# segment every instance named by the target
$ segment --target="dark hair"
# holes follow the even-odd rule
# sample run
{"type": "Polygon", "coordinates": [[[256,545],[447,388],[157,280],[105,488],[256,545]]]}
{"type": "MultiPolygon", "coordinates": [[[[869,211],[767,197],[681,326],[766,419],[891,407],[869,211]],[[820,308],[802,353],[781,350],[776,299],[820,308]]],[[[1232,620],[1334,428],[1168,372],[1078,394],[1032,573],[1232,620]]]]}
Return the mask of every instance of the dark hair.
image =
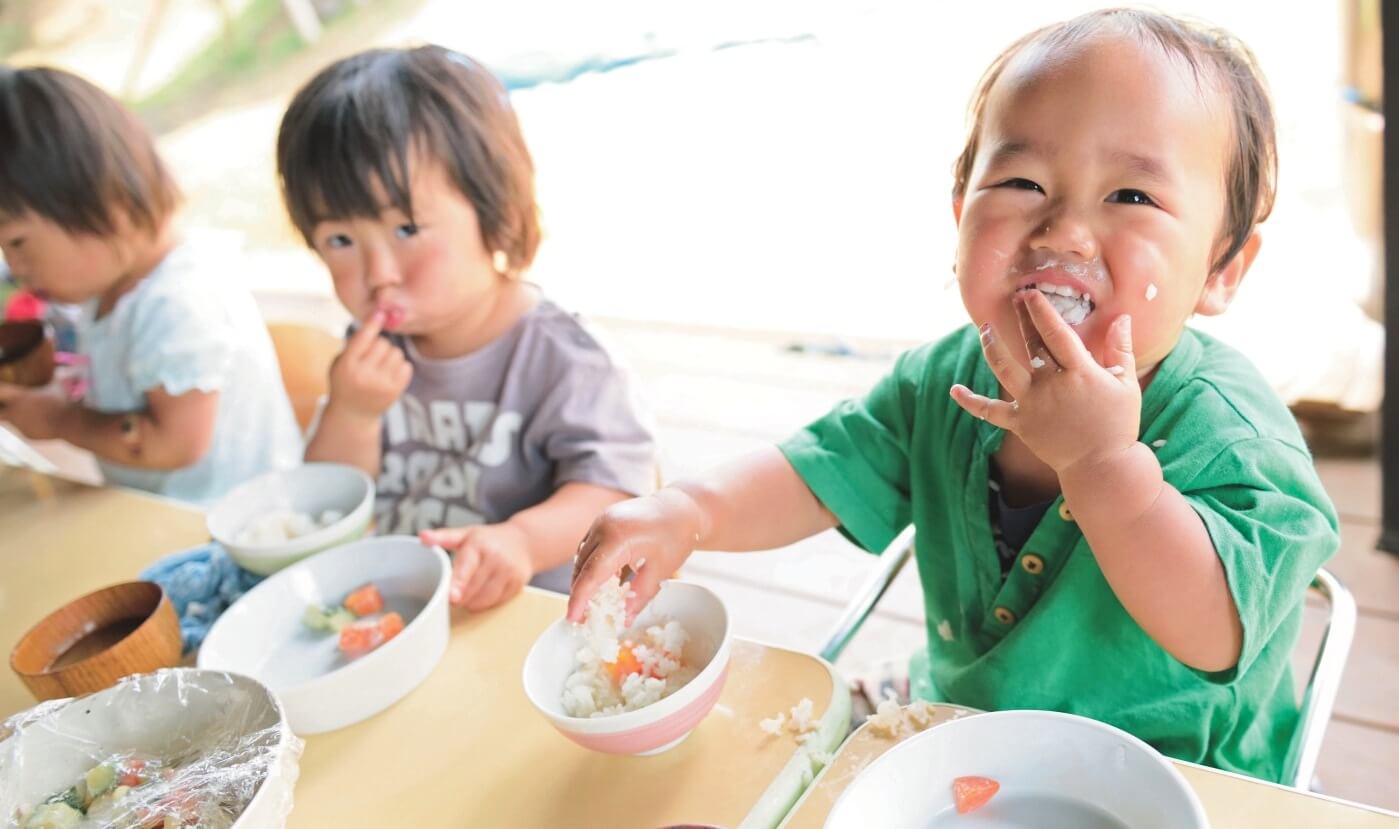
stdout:
{"type": "Polygon", "coordinates": [[[1108,31],[1128,34],[1186,61],[1199,80],[1204,72],[1227,95],[1233,107],[1232,142],[1226,161],[1225,179],[1226,199],[1224,223],[1217,243],[1224,243],[1223,252],[1211,265],[1212,273],[1227,264],[1243,247],[1256,225],[1265,220],[1272,210],[1276,190],[1277,156],[1274,118],[1267,88],[1255,56],[1242,42],[1224,30],[1154,12],[1121,8],[1096,11],[1036,30],[1014,42],[995,59],[979,81],[969,111],[970,128],[965,146],[954,165],[953,197],[964,195],[978,150],[986,104],[993,87],[1009,63],[1031,45],[1058,51],[1108,31]]]}
{"type": "Polygon", "coordinates": [[[0,213],[14,215],[31,212],[50,220],[69,232],[108,236],[116,231],[115,218],[122,211],[137,226],[156,233],[181,200],[178,188],[159,156],[150,133],[135,115],[98,87],[72,73],[48,67],[22,68],[0,67],[0,213]]]}
{"type": "Polygon", "coordinates": [[[412,217],[408,163],[414,152],[441,162],[476,211],[484,243],[492,251],[504,251],[513,271],[530,265],[541,237],[533,182],[533,164],[504,88],[490,72],[466,56],[435,46],[368,51],[341,60],[324,69],[297,93],[281,122],[277,150],[278,169],[283,197],[292,221],[310,245],[313,226],[322,221],[353,216],[376,217],[384,205],[375,202],[373,186],[379,183],[395,207],[412,217]]]}

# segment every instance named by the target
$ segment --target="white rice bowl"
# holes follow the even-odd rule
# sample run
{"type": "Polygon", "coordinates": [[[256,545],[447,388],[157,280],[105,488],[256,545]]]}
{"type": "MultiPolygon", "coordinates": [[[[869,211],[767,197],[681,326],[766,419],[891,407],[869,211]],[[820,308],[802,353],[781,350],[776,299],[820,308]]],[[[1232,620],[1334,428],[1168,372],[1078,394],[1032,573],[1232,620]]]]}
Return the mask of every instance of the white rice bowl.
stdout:
{"type": "MultiPolygon", "coordinates": [[[[683,646],[682,667],[696,673],[682,684],[679,677],[670,677],[666,695],[646,706],[609,715],[572,716],[564,710],[565,683],[579,670],[580,631],[565,618],[558,618],[540,633],[525,659],[521,677],[528,700],[563,736],[589,750],[611,754],[644,755],[659,753],[679,744],[708,715],[720,698],[728,673],[733,636],[727,610],[719,597],[702,585],[675,580],[664,581],[658,594],[639,615],[633,628],[644,633],[650,626],[665,629],[666,621],[677,621],[689,637],[683,646]]],[[[606,655],[605,645],[597,645],[593,652],[606,655]]],[[[607,629],[603,626],[589,628],[595,635],[607,629]]]]}

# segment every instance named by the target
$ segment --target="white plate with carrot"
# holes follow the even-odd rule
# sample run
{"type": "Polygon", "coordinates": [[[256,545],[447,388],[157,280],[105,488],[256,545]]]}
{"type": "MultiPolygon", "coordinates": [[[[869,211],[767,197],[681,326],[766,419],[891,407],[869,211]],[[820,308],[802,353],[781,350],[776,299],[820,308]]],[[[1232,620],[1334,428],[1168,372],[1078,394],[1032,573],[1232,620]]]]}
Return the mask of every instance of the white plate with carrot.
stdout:
{"type": "Polygon", "coordinates": [[[1198,799],[1173,764],[1142,741],[1112,726],[1074,715],[1040,711],[1004,711],[977,715],[944,723],[905,740],[865,767],[837,801],[826,822],[826,829],[878,826],[887,829],[1023,829],[1207,829],[1208,822],[1198,799]]]}
{"type": "Polygon", "coordinates": [[[271,576],[233,604],[215,623],[199,652],[198,666],[242,673],[257,678],[279,695],[296,734],[313,734],[340,728],[373,715],[408,693],[431,672],[445,652],[449,625],[447,593],[451,567],[444,552],[405,535],[361,540],[314,555],[271,576]]]}

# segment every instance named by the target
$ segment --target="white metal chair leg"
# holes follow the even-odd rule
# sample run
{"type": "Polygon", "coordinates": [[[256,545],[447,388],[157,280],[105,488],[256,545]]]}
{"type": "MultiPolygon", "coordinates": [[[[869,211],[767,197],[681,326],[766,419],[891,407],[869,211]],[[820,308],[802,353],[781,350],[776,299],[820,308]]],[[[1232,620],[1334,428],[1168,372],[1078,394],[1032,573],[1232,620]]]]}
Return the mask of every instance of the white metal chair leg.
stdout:
{"type": "Polygon", "coordinates": [[[1291,777],[1291,786],[1303,791],[1310,789],[1324,738],[1341,682],[1343,670],[1353,641],[1357,615],[1355,602],[1349,591],[1329,572],[1321,569],[1310,586],[1329,604],[1328,622],[1302,702],[1302,716],[1295,768],[1291,777]]]}
{"type": "Polygon", "coordinates": [[[914,548],[914,528],[910,526],[897,536],[879,557],[878,567],[860,587],[853,602],[847,606],[820,652],[822,658],[834,663],[911,556],[914,548]]]}

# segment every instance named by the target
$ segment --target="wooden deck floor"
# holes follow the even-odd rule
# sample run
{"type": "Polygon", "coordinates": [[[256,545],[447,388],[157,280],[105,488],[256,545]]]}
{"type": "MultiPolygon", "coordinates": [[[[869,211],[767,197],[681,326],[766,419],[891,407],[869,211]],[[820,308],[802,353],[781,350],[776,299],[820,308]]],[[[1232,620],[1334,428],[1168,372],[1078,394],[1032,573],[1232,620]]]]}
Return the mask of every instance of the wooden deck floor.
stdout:
{"type": "MultiPolygon", "coordinates": [[[[804,352],[789,351],[794,338],[718,330],[706,331],[611,320],[599,323],[638,375],[659,427],[666,478],[697,471],[734,454],[782,438],[841,399],[862,393],[885,371],[900,343],[866,343],[851,356],[832,355],[834,343],[807,343],[804,352]]],[[[1374,458],[1321,458],[1317,467],[1341,514],[1343,547],[1329,567],[1354,593],[1360,612],[1355,641],[1318,770],[1322,789],[1332,795],[1399,810],[1399,627],[1399,558],[1372,549],[1379,532],[1379,467],[1374,458]]],[[[686,575],[710,585],[727,600],[740,634],[799,649],[819,650],[843,606],[870,571],[874,561],[831,532],[778,551],[739,556],[711,553],[695,556],[686,575]]],[[[865,671],[887,660],[903,659],[923,642],[922,603],[913,567],[903,572],[837,665],[847,673],[865,671]]],[[[1309,608],[1296,662],[1299,683],[1306,680],[1323,619],[1320,608],[1309,608]]]]}

